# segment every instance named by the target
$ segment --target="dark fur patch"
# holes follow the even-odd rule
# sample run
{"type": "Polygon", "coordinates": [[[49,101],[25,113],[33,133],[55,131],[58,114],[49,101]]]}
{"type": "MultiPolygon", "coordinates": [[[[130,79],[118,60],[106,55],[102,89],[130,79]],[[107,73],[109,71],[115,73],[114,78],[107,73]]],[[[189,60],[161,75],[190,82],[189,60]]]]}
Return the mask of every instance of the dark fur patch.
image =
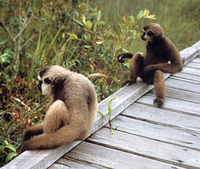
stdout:
{"type": "Polygon", "coordinates": [[[44,68],[41,72],[40,70],[39,76],[42,78],[46,71],[48,71],[50,67],[48,67],[44,68]]]}
{"type": "Polygon", "coordinates": [[[44,81],[45,83],[50,84],[51,84],[51,80],[48,79],[50,78],[45,78],[44,81]]]}
{"type": "Polygon", "coordinates": [[[60,77],[55,78],[55,79],[52,83],[52,88],[54,96],[55,101],[56,100],[59,99],[64,101],[65,99],[65,94],[62,92],[64,92],[63,88],[64,90],[64,86],[67,84],[64,84],[67,77],[63,76],[62,78],[60,77]]]}

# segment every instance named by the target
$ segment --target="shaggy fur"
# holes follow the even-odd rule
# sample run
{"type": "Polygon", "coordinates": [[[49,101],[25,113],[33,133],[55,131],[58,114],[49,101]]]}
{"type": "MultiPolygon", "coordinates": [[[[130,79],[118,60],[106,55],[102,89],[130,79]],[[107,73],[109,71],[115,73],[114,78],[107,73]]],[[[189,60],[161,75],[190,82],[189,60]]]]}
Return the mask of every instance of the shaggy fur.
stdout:
{"type": "Polygon", "coordinates": [[[21,153],[26,150],[45,149],[54,148],[62,145],[67,144],[76,140],[80,140],[85,139],[88,135],[91,129],[96,116],[97,108],[97,98],[96,93],[94,87],[88,79],[84,76],[80,74],[72,72],[63,68],[59,66],[51,66],[42,70],[39,74],[38,78],[40,81],[39,87],[43,94],[51,96],[50,106],[45,116],[44,122],[31,127],[26,129],[23,135],[24,142],[20,148],[19,153],[21,153]]]}
{"type": "Polygon", "coordinates": [[[156,98],[154,101],[155,106],[160,108],[163,106],[165,95],[165,86],[163,74],[162,72],[167,73],[173,74],[181,71],[183,67],[180,55],[175,45],[171,41],[171,40],[164,36],[164,32],[161,26],[154,23],[152,23],[147,25],[143,28],[143,32],[141,36],[142,40],[147,41],[146,49],[146,53],[144,57],[138,53],[134,54],[126,53],[121,54],[117,57],[119,62],[123,63],[125,58],[132,58],[130,64],[130,72],[129,77],[130,79],[124,82],[123,86],[132,84],[136,82],[138,76],[145,82],[149,84],[154,84],[156,98]]]}

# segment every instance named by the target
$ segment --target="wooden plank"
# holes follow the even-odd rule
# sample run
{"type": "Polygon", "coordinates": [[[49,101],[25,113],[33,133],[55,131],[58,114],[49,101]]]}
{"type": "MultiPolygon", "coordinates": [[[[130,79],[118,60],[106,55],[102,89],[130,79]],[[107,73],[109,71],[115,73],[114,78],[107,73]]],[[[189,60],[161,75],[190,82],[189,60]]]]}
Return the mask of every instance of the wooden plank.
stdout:
{"type": "Polygon", "coordinates": [[[190,62],[185,66],[197,69],[200,69],[200,63],[192,61],[190,62]]]}
{"type": "MultiPolygon", "coordinates": [[[[171,164],[169,164],[151,159],[146,158],[141,156],[138,156],[134,154],[131,153],[133,152],[125,152],[98,145],[93,144],[86,142],[84,142],[64,156],[65,158],[69,157],[72,158],[78,162],[80,161],[87,162],[91,165],[95,165],[94,169],[95,168],[119,168],[128,169],[132,168],[137,169],[169,169],[178,167],[171,164]]],[[[113,143],[109,144],[112,145],[112,144],[113,143]]]]}
{"type": "MultiPolygon", "coordinates": [[[[154,140],[147,138],[134,135],[118,131],[115,130],[114,134],[110,135],[110,130],[107,128],[103,128],[98,131],[98,134],[95,134],[88,138],[89,141],[94,143],[103,145],[109,147],[115,148],[119,150],[128,152],[153,159],[164,162],[173,164],[179,166],[188,168],[192,167],[199,168],[200,166],[200,151],[194,150],[187,148],[167,143],[154,140]]],[[[162,135],[166,134],[164,130],[159,134],[162,135]]],[[[143,133],[143,130],[139,131],[143,133]]],[[[150,131],[153,133],[154,131],[155,130],[150,131]]],[[[110,155],[113,153],[109,153],[110,155]]],[[[126,162],[128,161],[127,159],[126,162]]]]}
{"type": "Polygon", "coordinates": [[[198,49],[192,46],[190,47],[189,47],[181,51],[180,54],[182,59],[182,63],[185,65],[186,64],[196,57],[197,57],[198,53],[197,52],[198,49]]]}
{"type": "MultiPolygon", "coordinates": [[[[172,98],[166,97],[165,100],[163,107],[163,109],[169,109],[178,111],[182,112],[186,114],[197,116],[200,116],[200,105],[195,103],[185,101],[181,100],[174,99],[172,98]]],[[[153,101],[155,98],[155,96],[150,94],[148,94],[144,96],[137,101],[139,103],[141,103],[149,105],[153,105],[153,101]]]]}
{"type": "Polygon", "coordinates": [[[36,169],[41,168],[48,168],[45,166],[50,166],[54,161],[55,163],[55,159],[59,159],[64,154],[70,150],[71,150],[71,147],[74,147],[81,142],[77,141],[68,145],[64,145],[54,149],[48,150],[38,150],[26,151],[19,156],[3,167],[1,168],[4,169],[12,169],[16,168],[25,169],[32,168],[36,169]],[[26,155],[29,154],[28,156],[26,155]]]}
{"type": "MultiPolygon", "coordinates": [[[[164,126],[170,126],[176,129],[180,128],[186,130],[189,132],[189,130],[192,130],[199,133],[199,138],[200,136],[200,117],[192,116],[168,110],[163,109],[159,109],[155,107],[137,103],[134,103],[128,108],[122,112],[122,115],[141,120],[145,122],[149,122],[154,124],[158,124],[164,126]]],[[[125,127],[133,128],[137,128],[132,120],[133,119],[124,119],[126,120],[121,119],[122,117],[117,118],[113,120],[113,125],[119,129],[120,129],[121,129],[122,122],[125,127]],[[126,121],[130,121],[126,126],[126,121]],[[120,128],[119,128],[119,124],[120,124],[120,128]]],[[[153,124],[152,129],[146,128],[143,129],[147,132],[149,131],[147,130],[153,130],[154,126],[153,124]]],[[[176,131],[178,133],[181,134],[180,139],[182,139],[183,133],[176,131]]],[[[152,137],[156,137],[154,135],[156,131],[156,129],[152,136],[152,137]]],[[[187,141],[185,140],[187,143],[190,139],[190,135],[187,141]]],[[[177,141],[177,138],[173,139],[177,141]]],[[[198,143],[198,146],[200,146],[200,143],[198,143]]],[[[171,134],[169,137],[172,138],[171,134]]],[[[143,126],[147,126],[142,124],[141,124],[143,126]]],[[[159,140],[159,134],[157,137],[158,137],[159,140]]],[[[187,135],[189,134],[185,134],[185,136],[187,135]]],[[[192,141],[193,137],[191,137],[192,141]]],[[[139,134],[139,130],[138,133],[136,134],[139,134]]],[[[163,137],[163,136],[164,135],[160,136],[163,137]]],[[[195,136],[194,139],[196,139],[195,136]]],[[[159,131],[161,130],[160,128],[159,131]]]]}
{"type": "Polygon", "coordinates": [[[182,71],[181,72],[190,74],[200,76],[200,69],[198,69],[190,67],[184,67],[182,71]]]}
{"type": "Polygon", "coordinates": [[[177,74],[172,75],[172,77],[176,77],[184,79],[187,79],[191,81],[192,82],[198,82],[199,84],[200,80],[199,75],[193,75],[181,72],[179,73],[175,73],[177,74]]]}
{"type": "MultiPolygon", "coordinates": [[[[182,89],[177,89],[169,87],[166,87],[166,97],[168,97],[176,99],[183,100],[196,103],[200,104],[200,93],[196,93],[188,91],[186,91],[182,89]]],[[[155,92],[154,89],[149,92],[150,94],[154,94],[155,96],[155,92]]]]}
{"type": "Polygon", "coordinates": [[[167,87],[168,86],[174,88],[180,89],[193,92],[200,93],[200,85],[199,83],[195,83],[189,82],[185,80],[181,80],[170,78],[168,79],[167,79],[165,83],[167,87]]]}
{"type": "Polygon", "coordinates": [[[94,167],[99,168],[98,166],[94,166],[90,164],[87,162],[82,161],[78,161],[78,159],[73,159],[66,156],[63,159],[63,157],[61,158],[55,163],[48,168],[49,169],[66,169],[70,168],[81,169],[94,169],[94,167]]]}
{"type": "Polygon", "coordinates": [[[192,47],[196,49],[197,51],[197,53],[200,57],[200,41],[199,41],[192,46],[192,47]]]}
{"type": "Polygon", "coordinates": [[[200,58],[198,57],[194,59],[193,62],[200,63],[200,58]]]}
{"type": "Polygon", "coordinates": [[[119,115],[116,119],[115,118],[112,122],[113,128],[119,131],[120,131],[140,136],[155,140],[158,140],[162,142],[166,142],[171,144],[175,144],[181,146],[198,150],[200,150],[200,143],[199,141],[200,137],[200,133],[196,131],[188,130],[183,130],[183,128],[176,126],[167,125],[166,123],[159,123],[158,121],[152,120],[152,121],[147,119],[147,120],[142,121],[142,119],[135,119],[128,117],[119,115]]]}

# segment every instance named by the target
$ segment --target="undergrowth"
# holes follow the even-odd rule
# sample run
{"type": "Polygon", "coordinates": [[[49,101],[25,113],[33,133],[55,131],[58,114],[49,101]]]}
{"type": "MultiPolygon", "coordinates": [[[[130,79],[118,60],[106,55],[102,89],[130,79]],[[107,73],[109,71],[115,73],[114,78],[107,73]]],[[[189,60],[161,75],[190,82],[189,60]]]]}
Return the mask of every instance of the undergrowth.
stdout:
{"type": "Polygon", "coordinates": [[[46,66],[55,64],[63,66],[73,71],[78,72],[88,77],[94,85],[98,96],[98,101],[101,101],[116,91],[120,89],[122,82],[127,78],[129,65],[128,63],[121,65],[117,62],[117,54],[124,52],[132,52],[145,51],[145,45],[140,39],[141,28],[146,24],[150,22],[156,22],[163,26],[165,32],[177,46],[180,50],[198,41],[199,34],[199,15],[200,5],[198,0],[188,0],[176,1],[172,0],[164,1],[154,0],[156,1],[145,0],[141,1],[117,0],[87,1],[81,0],[77,1],[67,0],[58,0],[50,1],[32,0],[22,1],[8,0],[6,1],[0,0],[0,96],[0,166],[2,166],[16,156],[16,147],[22,143],[21,134],[23,130],[43,120],[44,114],[48,106],[48,98],[42,96],[37,88],[37,75],[41,69],[46,66]],[[155,13],[157,20],[151,20],[156,18],[155,17],[155,13]]]}

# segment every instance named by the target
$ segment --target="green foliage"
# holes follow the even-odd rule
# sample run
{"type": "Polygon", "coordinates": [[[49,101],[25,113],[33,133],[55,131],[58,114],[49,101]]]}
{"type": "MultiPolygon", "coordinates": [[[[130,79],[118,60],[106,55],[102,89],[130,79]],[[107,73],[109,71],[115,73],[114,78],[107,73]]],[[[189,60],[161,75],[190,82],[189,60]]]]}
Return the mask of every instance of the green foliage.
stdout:
{"type": "MultiPolygon", "coordinates": [[[[9,0],[5,1],[0,0],[0,59],[0,132],[2,133],[0,138],[1,146],[0,152],[1,158],[1,166],[14,156],[15,150],[7,146],[5,139],[9,145],[18,146],[21,142],[21,134],[24,129],[42,120],[44,112],[47,108],[47,98],[41,97],[37,87],[37,82],[36,78],[39,71],[45,66],[56,64],[64,66],[73,71],[78,72],[88,77],[95,86],[98,96],[98,100],[101,101],[119,89],[122,83],[127,77],[128,73],[129,63],[121,65],[117,62],[116,56],[122,52],[132,52],[145,51],[144,44],[139,40],[141,28],[144,24],[154,21],[154,15],[150,15],[147,8],[158,16],[157,22],[163,26],[166,33],[177,45],[180,50],[196,42],[200,34],[198,30],[199,26],[198,18],[199,4],[199,0],[167,1],[150,1],[146,0],[140,1],[119,0],[99,1],[89,1],[89,5],[82,0],[77,1],[69,0],[56,0],[52,1],[46,0],[30,0],[24,1],[20,0],[16,1],[9,0]],[[193,15],[191,11],[196,11],[193,15]],[[145,9],[139,11],[137,9],[145,9]],[[173,25],[180,25],[174,27],[173,25]]],[[[111,116],[112,111],[108,110],[111,116]]]]}
{"type": "Polygon", "coordinates": [[[112,101],[116,99],[117,98],[113,98],[109,100],[108,107],[108,117],[109,115],[108,120],[107,120],[105,116],[101,111],[97,111],[105,120],[106,121],[107,121],[109,125],[111,130],[111,134],[115,134],[114,133],[111,122],[112,109],[111,108],[112,101]]]}
{"type": "Polygon", "coordinates": [[[5,140],[4,141],[2,144],[4,144],[0,146],[0,164],[2,164],[5,160],[5,163],[8,163],[13,157],[17,156],[17,154],[16,149],[14,145],[7,142],[9,141],[5,140]]]}
{"type": "MultiPolygon", "coordinates": [[[[111,94],[119,89],[123,80],[127,75],[128,70],[122,64],[122,70],[116,59],[118,52],[128,51],[125,46],[126,42],[137,38],[141,34],[136,28],[138,22],[146,18],[152,19],[155,16],[149,15],[149,10],[140,11],[137,16],[124,17],[123,21],[119,23],[120,30],[118,31],[112,29],[113,24],[107,17],[104,21],[102,11],[98,9],[96,5],[91,6],[80,1],[61,0],[50,1],[30,0],[24,1],[20,0],[15,2],[7,0],[0,4],[1,13],[0,26],[4,29],[0,29],[1,36],[0,49],[0,77],[0,102],[2,133],[1,142],[7,141],[9,145],[18,146],[21,142],[21,134],[23,130],[35,123],[40,122],[46,109],[46,98],[41,98],[38,90],[36,77],[41,68],[46,66],[55,64],[67,67],[71,70],[83,74],[89,78],[95,86],[98,96],[99,101],[103,100],[111,94]]],[[[2,155],[1,162],[5,163],[15,155],[13,149],[10,149],[3,143],[0,152],[2,155]]],[[[111,114],[111,109],[109,109],[109,117],[111,114]]],[[[111,101],[108,106],[110,108],[111,101]]]]}

